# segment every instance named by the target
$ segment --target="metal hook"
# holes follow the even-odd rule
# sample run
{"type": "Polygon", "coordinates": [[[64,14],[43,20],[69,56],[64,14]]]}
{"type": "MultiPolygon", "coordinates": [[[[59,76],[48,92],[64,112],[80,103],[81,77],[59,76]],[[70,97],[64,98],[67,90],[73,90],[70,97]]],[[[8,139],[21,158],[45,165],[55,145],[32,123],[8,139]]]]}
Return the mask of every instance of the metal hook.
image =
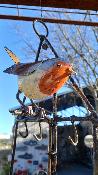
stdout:
{"type": "Polygon", "coordinates": [[[38,141],[41,141],[42,139],[42,132],[41,123],[39,121],[39,124],[40,132],[38,137],[36,134],[33,134],[34,138],[38,141]]]}
{"type": "Polygon", "coordinates": [[[28,123],[24,122],[25,128],[25,132],[20,132],[19,130],[19,134],[22,138],[26,138],[28,135],[28,131],[27,124],[28,123]]]}
{"type": "Polygon", "coordinates": [[[43,42],[45,42],[48,48],[49,45],[49,47],[54,54],[57,59],[59,57],[55,50],[49,41],[45,36],[41,35],[40,36],[40,41],[39,45],[36,56],[35,62],[38,62],[38,59],[40,54],[41,48],[43,44],[43,42]]]}
{"type": "Polygon", "coordinates": [[[24,102],[25,104],[26,97],[24,95],[23,101],[19,98],[21,97],[19,97],[22,92],[19,90],[18,91],[16,95],[16,98],[25,111],[29,112],[28,111],[28,107],[26,106],[25,106],[24,102]]]}
{"type": "Polygon", "coordinates": [[[40,107],[35,103],[34,103],[32,99],[29,100],[31,101],[33,108],[34,106],[37,111],[37,118],[41,120],[45,118],[46,116],[46,112],[44,108],[40,107]]]}
{"type": "Polygon", "coordinates": [[[72,121],[72,124],[74,128],[75,134],[75,139],[74,141],[70,135],[69,138],[68,138],[74,146],[77,146],[78,142],[78,135],[76,127],[74,123],[74,121],[72,121]]]}
{"type": "Polygon", "coordinates": [[[42,36],[47,37],[49,33],[48,30],[47,26],[46,25],[43,21],[39,20],[35,20],[34,22],[33,20],[33,28],[36,34],[40,37],[42,36]],[[37,30],[35,25],[37,22],[42,24],[43,26],[46,30],[46,34],[44,35],[39,33],[37,30]]]}
{"type": "Polygon", "coordinates": [[[46,50],[47,50],[48,46],[49,46],[49,47],[54,54],[57,59],[58,57],[58,55],[53,47],[47,38],[49,31],[48,33],[48,29],[46,25],[43,21],[37,20],[36,19],[33,23],[33,28],[36,34],[39,36],[40,40],[39,46],[38,49],[36,56],[35,62],[38,62],[39,55],[41,50],[41,47],[46,50]],[[46,34],[44,34],[44,35],[39,33],[36,28],[35,25],[36,22],[38,22],[42,24],[46,30],[46,34]]]}

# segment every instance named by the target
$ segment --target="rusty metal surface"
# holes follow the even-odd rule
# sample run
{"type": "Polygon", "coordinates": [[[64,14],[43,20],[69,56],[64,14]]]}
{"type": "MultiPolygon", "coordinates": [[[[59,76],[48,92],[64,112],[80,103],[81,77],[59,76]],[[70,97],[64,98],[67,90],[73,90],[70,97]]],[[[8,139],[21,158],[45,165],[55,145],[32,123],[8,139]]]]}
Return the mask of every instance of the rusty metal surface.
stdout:
{"type": "MultiPolygon", "coordinates": [[[[43,22],[53,23],[60,24],[76,25],[87,26],[94,26],[98,27],[98,22],[83,21],[70,20],[60,19],[47,18],[43,18],[43,22]]],[[[25,16],[17,16],[13,15],[15,16],[11,15],[0,15],[0,19],[16,20],[23,21],[27,21],[31,22],[37,20],[41,20],[41,18],[39,17],[31,17],[27,16],[29,17],[25,16]]]]}
{"type": "Polygon", "coordinates": [[[34,1],[30,0],[26,1],[27,0],[0,0],[0,4],[10,4],[17,5],[15,4],[22,5],[37,6],[43,5],[41,6],[45,7],[49,7],[62,8],[76,9],[87,10],[98,10],[98,0],[61,0],[63,1],[57,0],[33,0],[34,1]]]}

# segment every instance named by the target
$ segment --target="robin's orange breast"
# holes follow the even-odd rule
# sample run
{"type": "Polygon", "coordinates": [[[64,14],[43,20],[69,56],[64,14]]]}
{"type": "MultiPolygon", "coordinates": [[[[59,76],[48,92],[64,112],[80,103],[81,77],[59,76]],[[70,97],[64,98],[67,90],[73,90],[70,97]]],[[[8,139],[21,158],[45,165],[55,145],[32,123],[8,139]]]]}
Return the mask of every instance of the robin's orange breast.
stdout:
{"type": "Polygon", "coordinates": [[[53,94],[57,92],[67,81],[73,70],[72,69],[72,65],[68,64],[66,64],[66,63],[62,61],[58,61],[55,65],[46,72],[45,75],[42,76],[39,82],[39,87],[40,91],[44,94],[47,94],[48,96],[53,94]]]}

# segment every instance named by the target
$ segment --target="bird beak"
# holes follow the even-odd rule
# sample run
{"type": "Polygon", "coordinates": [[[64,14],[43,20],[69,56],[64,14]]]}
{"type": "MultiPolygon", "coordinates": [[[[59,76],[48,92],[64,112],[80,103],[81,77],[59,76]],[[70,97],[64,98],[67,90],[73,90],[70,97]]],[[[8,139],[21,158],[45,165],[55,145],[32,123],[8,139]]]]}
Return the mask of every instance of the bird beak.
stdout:
{"type": "Polygon", "coordinates": [[[72,63],[69,69],[70,70],[72,74],[77,74],[73,67],[72,63]]]}
{"type": "Polygon", "coordinates": [[[73,69],[72,70],[72,74],[76,74],[77,76],[77,72],[73,69]]]}

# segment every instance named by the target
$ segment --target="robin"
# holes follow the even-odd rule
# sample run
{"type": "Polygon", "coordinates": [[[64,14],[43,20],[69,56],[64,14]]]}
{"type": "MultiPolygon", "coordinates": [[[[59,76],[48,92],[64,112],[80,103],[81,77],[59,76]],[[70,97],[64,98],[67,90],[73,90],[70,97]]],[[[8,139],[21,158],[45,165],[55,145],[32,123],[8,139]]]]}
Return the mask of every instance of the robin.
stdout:
{"type": "Polygon", "coordinates": [[[6,46],[5,49],[14,62],[15,64],[3,71],[5,72],[5,73],[17,75],[18,77],[18,82],[19,90],[25,94],[25,96],[29,98],[30,99],[42,99],[52,95],[58,91],[68,80],[70,75],[73,73],[73,69],[71,64],[65,62],[64,59],[60,58],[55,58],[49,59],[42,61],[33,62],[29,63],[20,63],[20,61],[16,55],[10,50],[9,50],[6,46]]]}

